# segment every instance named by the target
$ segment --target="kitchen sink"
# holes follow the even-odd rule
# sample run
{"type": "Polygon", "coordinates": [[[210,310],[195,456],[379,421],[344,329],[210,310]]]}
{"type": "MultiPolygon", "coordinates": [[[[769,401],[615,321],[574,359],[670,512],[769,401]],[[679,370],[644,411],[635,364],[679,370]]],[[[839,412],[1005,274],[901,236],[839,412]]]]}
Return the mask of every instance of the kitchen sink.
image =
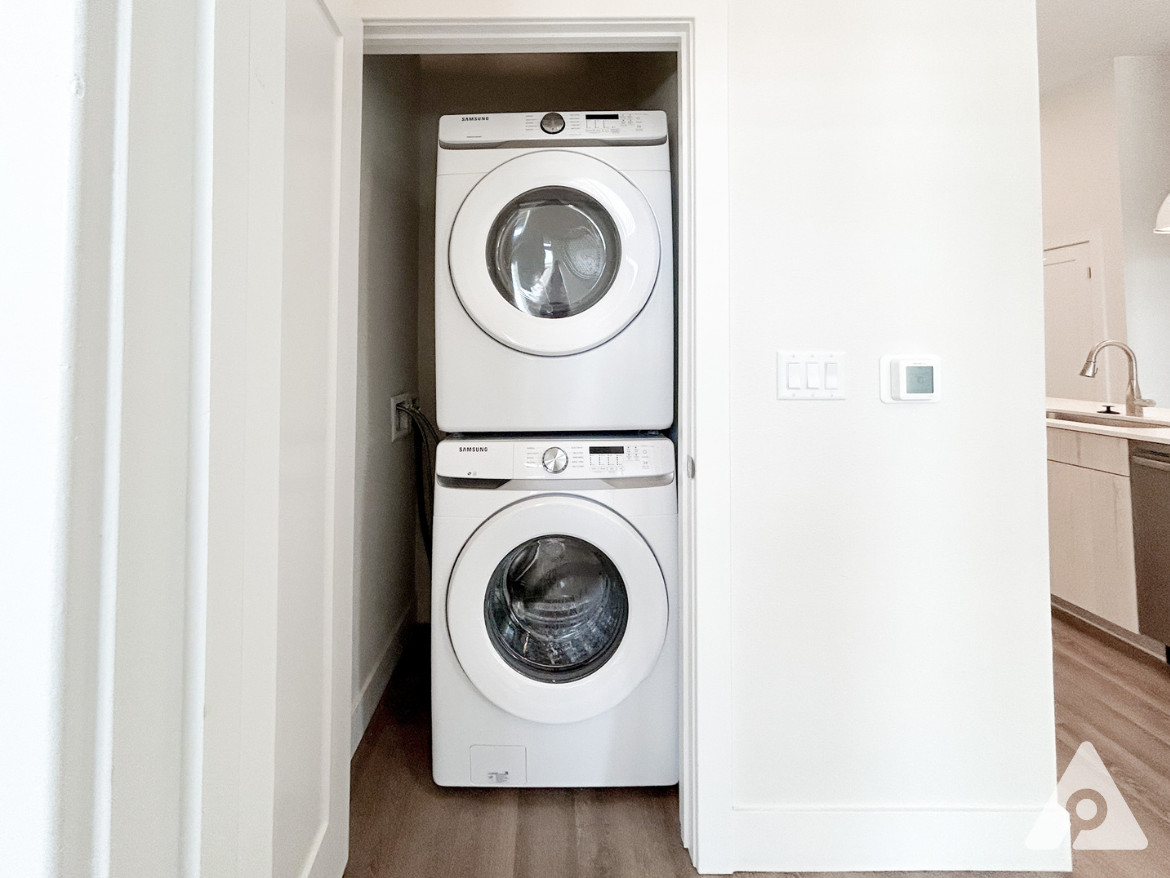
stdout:
{"type": "Polygon", "coordinates": [[[1056,411],[1050,410],[1045,413],[1047,418],[1053,420],[1108,426],[1130,428],[1170,428],[1170,421],[1153,420],[1142,417],[1134,417],[1121,414],[1110,414],[1056,411]]]}

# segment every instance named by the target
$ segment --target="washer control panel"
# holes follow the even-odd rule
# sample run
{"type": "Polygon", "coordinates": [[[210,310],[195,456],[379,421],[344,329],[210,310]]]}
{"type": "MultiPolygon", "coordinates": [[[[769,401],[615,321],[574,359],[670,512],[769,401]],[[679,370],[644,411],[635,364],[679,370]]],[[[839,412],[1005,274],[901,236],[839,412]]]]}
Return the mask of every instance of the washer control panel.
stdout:
{"type": "Polygon", "coordinates": [[[658,447],[650,441],[644,442],[627,439],[621,441],[605,440],[565,443],[547,446],[542,443],[524,443],[523,448],[524,478],[531,478],[529,472],[539,464],[546,472],[570,478],[598,478],[661,475],[663,462],[659,460],[658,447]]]}
{"type": "Polygon", "coordinates": [[[526,439],[476,438],[471,439],[449,438],[439,444],[436,474],[445,477],[479,479],[523,479],[528,480],[609,479],[656,477],[674,474],[674,446],[666,437],[649,435],[644,437],[531,437],[526,439]]]}
{"type": "Polygon", "coordinates": [[[444,115],[439,120],[439,143],[441,147],[453,149],[519,147],[567,142],[595,142],[607,145],[649,145],[666,143],[668,134],[666,115],[662,110],[631,110],[627,111],[595,111],[512,113],[493,113],[473,115],[444,115]]]}

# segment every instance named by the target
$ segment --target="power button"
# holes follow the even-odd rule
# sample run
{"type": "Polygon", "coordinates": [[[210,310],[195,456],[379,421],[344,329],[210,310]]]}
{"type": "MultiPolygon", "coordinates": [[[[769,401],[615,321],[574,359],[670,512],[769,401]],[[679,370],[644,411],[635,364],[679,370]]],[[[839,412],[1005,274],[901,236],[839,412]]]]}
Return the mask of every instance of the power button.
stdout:
{"type": "Polygon", "coordinates": [[[558,134],[565,128],[565,121],[562,115],[555,112],[545,114],[540,123],[541,130],[549,134],[558,134]]]}

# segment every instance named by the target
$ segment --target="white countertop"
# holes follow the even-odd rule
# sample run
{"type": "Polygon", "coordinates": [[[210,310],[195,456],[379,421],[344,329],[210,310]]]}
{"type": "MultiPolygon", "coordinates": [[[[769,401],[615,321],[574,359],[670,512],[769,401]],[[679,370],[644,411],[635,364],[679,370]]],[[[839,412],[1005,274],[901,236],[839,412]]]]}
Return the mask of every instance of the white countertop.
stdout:
{"type": "MultiPolygon", "coordinates": [[[[1046,418],[1047,427],[1080,432],[1086,432],[1123,438],[1170,445],[1170,427],[1132,427],[1083,423],[1046,418]]],[[[1090,401],[1048,397],[1045,411],[1057,411],[1075,413],[1099,413],[1104,407],[1103,403],[1090,401]]],[[[1144,410],[1144,417],[1153,420],[1170,422],[1170,408],[1160,407],[1149,407],[1144,410]]],[[[1114,404],[1114,410],[1124,412],[1124,404],[1114,404]]]]}

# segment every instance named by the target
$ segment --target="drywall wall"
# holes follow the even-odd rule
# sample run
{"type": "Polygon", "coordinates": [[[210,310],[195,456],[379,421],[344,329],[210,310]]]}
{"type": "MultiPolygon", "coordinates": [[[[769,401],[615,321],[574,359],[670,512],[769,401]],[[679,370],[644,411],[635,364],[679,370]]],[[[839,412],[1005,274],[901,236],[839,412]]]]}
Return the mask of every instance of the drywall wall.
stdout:
{"type": "MultiPolygon", "coordinates": [[[[1088,241],[1100,264],[1093,266],[1104,302],[1100,319],[1104,327],[1101,338],[1127,339],[1125,250],[1122,229],[1121,178],[1113,65],[1105,64],[1071,82],[1041,95],[1040,103],[1044,249],[1088,241]]],[[[1126,370],[1117,353],[1109,353],[1101,359],[1101,371],[1096,378],[1058,381],[1053,385],[1061,391],[1052,395],[1113,402],[1124,401],[1126,370]]]]}
{"type": "Polygon", "coordinates": [[[353,623],[353,708],[351,745],[356,748],[401,652],[406,628],[413,617],[416,600],[416,536],[414,436],[391,442],[392,396],[419,392],[418,315],[418,159],[415,133],[418,121],[419,59],[415,56],[376,56],[366,59],[363,76],[363,113],[359,258],[356,516],[353,623]]]}
{"type": "Polygon", "coordinates": [[[28,7],[10,10],[10,38],[0,54],[0,88],[9,132],[35,132],[35,136],[6,136],[0,143],[0,224],[4,240],[3,319],[0,324],[0,408],[4,412],[2,434],[0,527],[4,536],[0,568],[6,607],[0,618],[0,730],[0,863],[5,874],[44,878],[56,874],[59,745],[61,716],[62,612],[65,535],[67,424],[70,385],[69,360],[75,228],[77,94],[74,80],[80,55],[72,8],[65,3],[51,9],[28,7]]]}
{"type": "Polygon", "coordinates": [[[1144,395],[1165,402],[1170,399],[1170,322],[1170,236],[1152,234],[1154,219],[1170,188],[1170,56],[1133,56],[1114,59],[1114,73],[1121,200],[1121,221],[1125,261],[1125,301],[1129,343],[1139,357],[1141,386],[1144,395]]]}
{"type": "Polygon", "coordinates": [[[1029,851],[1024,838],[1056,783],[1046,529],[1039,141],[1034,8],[1023,2],[814,0],[777,4],[732,0],[730,24],[732,526],[734,777],[737,868],[785,870],[1067,868],[1068,851],[1029,851]],[[777,402],[776,355],[779,349],[845,351],[843,402],[777,402]],[[878,359],[885,353],[941,356],[938,403],[891,406],[878,401],[878,359]]]}

